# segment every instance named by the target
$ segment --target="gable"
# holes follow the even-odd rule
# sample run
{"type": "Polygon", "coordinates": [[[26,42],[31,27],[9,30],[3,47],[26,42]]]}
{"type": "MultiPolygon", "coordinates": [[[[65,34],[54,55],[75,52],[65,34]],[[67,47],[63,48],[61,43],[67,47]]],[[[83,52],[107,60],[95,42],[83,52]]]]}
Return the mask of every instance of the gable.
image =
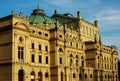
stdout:
{"type": "Polygon", "coordinates": [[[27,30],[28,32],[29,28],[29,27],[27,23],[23,22],[17,22],[16,24],[15,22],[15,27],[19,29],[27,30]]]}

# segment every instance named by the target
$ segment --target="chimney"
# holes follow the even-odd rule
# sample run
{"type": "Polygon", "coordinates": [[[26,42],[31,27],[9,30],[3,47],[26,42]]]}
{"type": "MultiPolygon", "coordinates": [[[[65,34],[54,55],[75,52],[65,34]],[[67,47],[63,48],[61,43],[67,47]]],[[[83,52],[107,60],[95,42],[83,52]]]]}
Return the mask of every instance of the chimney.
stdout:
{"type": "Polygon", "coordinates": [[[98,27],[98,20],[95,20],[94,23],[94,25],[98,27]]]}
{"type": "Polygon", "coordinates": [[[77,18],[82,19],[81,14],[81,12],[79,10],[77,13],[77,18]]]}

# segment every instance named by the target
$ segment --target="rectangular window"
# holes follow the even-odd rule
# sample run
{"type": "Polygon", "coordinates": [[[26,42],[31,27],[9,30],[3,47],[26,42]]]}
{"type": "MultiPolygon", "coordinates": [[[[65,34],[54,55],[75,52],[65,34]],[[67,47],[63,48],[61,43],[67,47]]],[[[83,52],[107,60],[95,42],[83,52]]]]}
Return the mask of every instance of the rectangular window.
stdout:
{"type": "Polygon", "coordinates": [[[42,58],[39,54],[39,63],[42,63],[42,58]]]}
{"type": "Polygon", "coordinates": [[[82,67],[84,67],[84,61],[82,61],[82,67]]]}
{"type": "Polygon", "coordinates": [[[48,51],[48,46],[45,46],[45,51],[48,51]]]}
{"type": "Polygon", "coordinates": [[[94,36],[94,29],[92,29],[92,36],[94,36]]]}
{"type": "Polygon", "coordinates": [[[85,33],[85,29],[83,24],[82,27],[82,32],[85,33]]]}
{"type": "Polygon", "coordinates": [[[36,55],[32,54],[31,59],[32,62],[35,62],[35,56],[36,55]]]}
{"type": "Polygon", "coordinates": [[[78,66],[78,58],[76,61],[76,66],[78,66]]]}
{"type": "Polygon", "coordinates": [[[98,69],[99,67],[99,62],[98,64],[98,69]]]}
{"type": "Polygon", "coordinates": [[[90,78],[92,78],[92,74],[90,74],[90,78]]]}
{"type": "Polygon", "coordinates": [[[72,46],[72,42],[70,42],[70,46],[72,46]]]}
{"type": "Polygon", "coordinates": [[[62,58],[59,59],[60,64],[62,64],[62,58]]]}
{"type": "Polygon", "coordinates": [[[89,28],[90,35],[91,37],[91,28],[89,28]]]}
{"type": "Polygon", "coordinates": [[[116,63],[114,64],[115,66],[115,71],[116,69],[116,63]]]}
{"type": "Polygon", "coordinates": [[[23,59],[24,48],[19,46],[18,49],[18,59],[23,59]]]}
{"type": "Polygon", "coordinates": [[[72,62],[73,62],[71,57],[70,60],[70,66],[72,66],[72,62]]]}
{"type": "Polygon", "coordinates": [[[76,44],[76,48],[78,48],[78,44],[76,44]]]}
{"type": "Polygon", "coordinates": [[[88,27],[86,25],[86,33],[88,36],[88,27]]]}
{"type": "Polygon", "coordinates": [[[39,45],[39,50],[41,50],[41,45],[39,45]]]}
{"type": "Polygon", "coordinates": [[[106,68],[106,63],[105,65],[105,70],[106,68]]]}
{"type": "Polygon", "coordinates": [[[73,78],[76,78],[76,76],[74,72],[73,74],[73,78]]]}
{"type": "Polygon", "coordinates": [[[46,56],[46,64],[48,64],[48,56],[46,56]]]}
{"type": "Polygon", "coordinates": [[[31,43],[31,48],[34,49],[34,43],[31,43]]]}

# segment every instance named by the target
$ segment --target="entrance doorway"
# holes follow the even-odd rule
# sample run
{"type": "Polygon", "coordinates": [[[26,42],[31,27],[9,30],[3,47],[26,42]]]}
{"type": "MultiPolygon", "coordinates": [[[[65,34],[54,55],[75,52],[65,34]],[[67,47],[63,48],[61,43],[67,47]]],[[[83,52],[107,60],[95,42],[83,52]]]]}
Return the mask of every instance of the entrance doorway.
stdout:
{"type": "Polygon", "coordinates": [[[18,81],[24,81],[24,71],[23,70],[19,70],[18,75],[18,81]]]}
{"type": "Polygon", "coordinates": [[[31,81],[35,81],[35,74],[33,70],[31,73],[31,78],[30,76],[31,80],[31,81]]]}
{"type": "Polygon", "coordinates": [[[39,72],[38,75],[38,81],[42,81],[42,72],[39,72]]]}

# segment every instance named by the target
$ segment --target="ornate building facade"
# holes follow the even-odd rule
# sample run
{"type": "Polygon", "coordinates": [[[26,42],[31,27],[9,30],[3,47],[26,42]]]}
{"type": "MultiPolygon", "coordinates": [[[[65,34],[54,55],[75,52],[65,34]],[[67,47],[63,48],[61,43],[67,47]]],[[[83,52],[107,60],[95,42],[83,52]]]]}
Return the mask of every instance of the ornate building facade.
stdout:
{"type": "Polygon", "coordinates": [[[19,14],[15,14],[12,10],[12,14],[8,16],[1,18],[0,19],[0,81],[118,81],[118,64],[117,66],[118,61],[117,60],[118,54],[117,50],[115,46],[107,46],[102,44],[101,39],[99,33],[99,27],[98,22],[96,19],[93,24],[83,19],[81,15],[81,12],[77,11],[77,17],[73,17],[70,13],[60,14],[55,10],[54,15],[51,17],[46,16],[46,15],[43,10],[38,7],[37,9],[33,10],[33,11],[30,16],[24,17],[21,11],[19,14]]]}

